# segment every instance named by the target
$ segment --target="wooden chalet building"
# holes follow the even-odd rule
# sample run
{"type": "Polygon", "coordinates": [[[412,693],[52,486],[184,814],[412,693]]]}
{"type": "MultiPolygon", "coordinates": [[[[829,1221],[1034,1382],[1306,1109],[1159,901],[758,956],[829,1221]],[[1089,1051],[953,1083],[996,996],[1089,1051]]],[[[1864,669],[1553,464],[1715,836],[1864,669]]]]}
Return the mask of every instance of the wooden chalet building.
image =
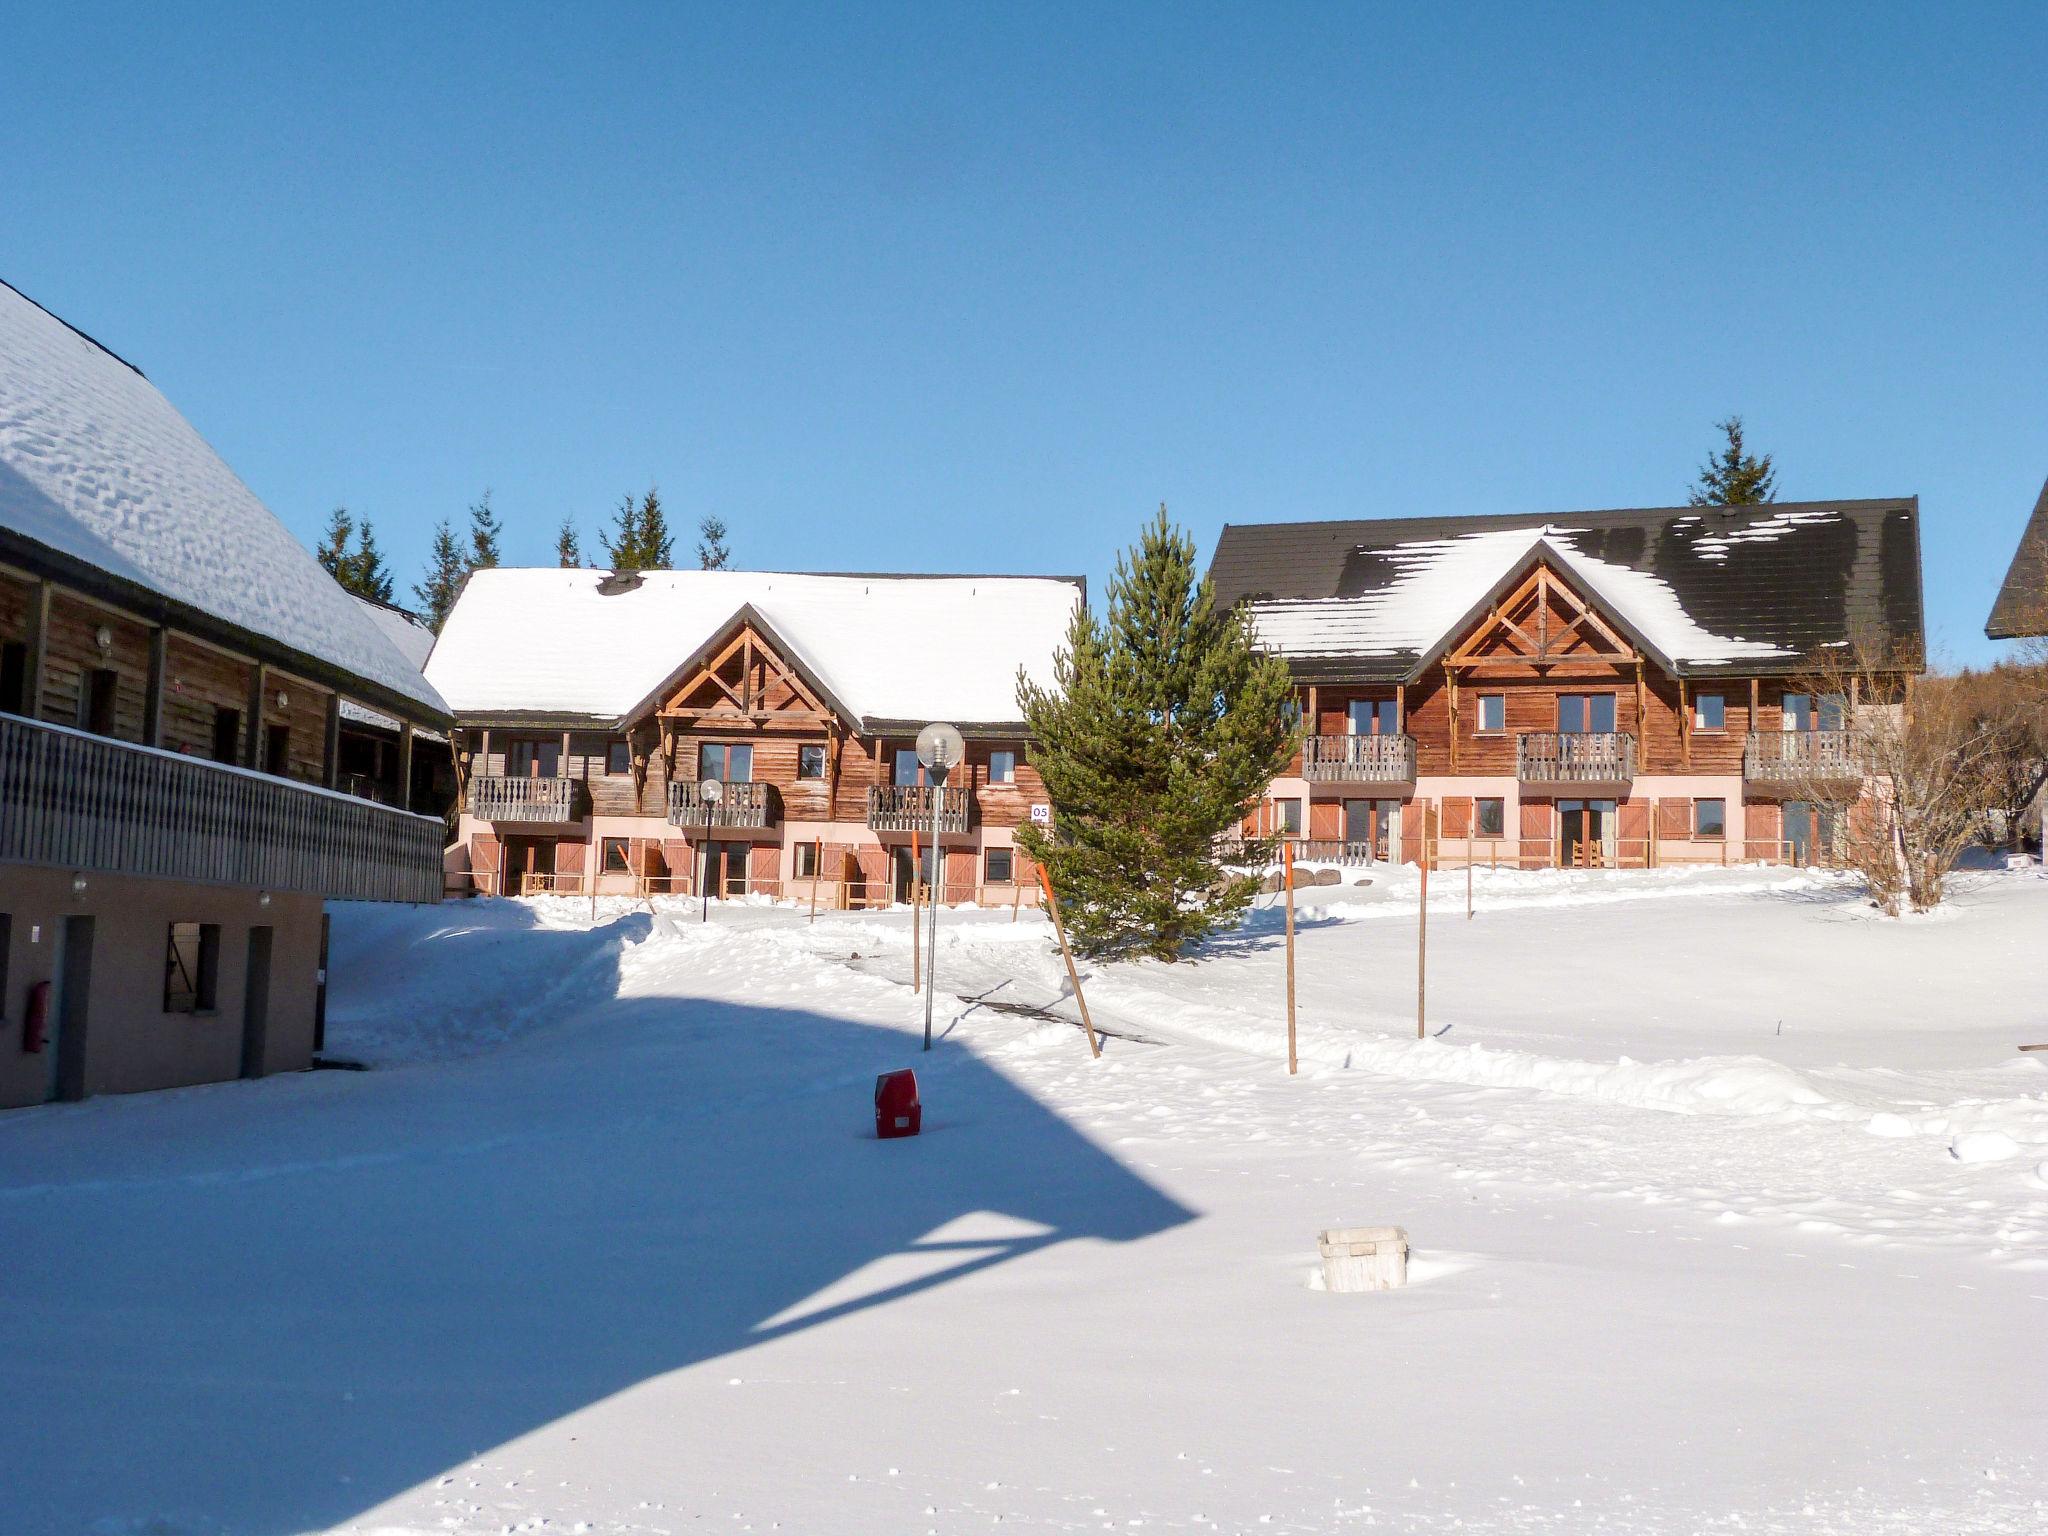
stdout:
{"type": "Polygon", "coordinates": [[[2030,639],[2048,635],[2048,482],[2044,484],[2017,546],[1985,627],[1987,637],[1995,640],[2030,639]]]}
{"type": "Polygon", "coordinates": [[[1226,526],[1210,568],[1220,601],[1248,603],[1263,642],[1290,662],[1307,731],[1302,754],[1273,787],[1250,830],[1296,838],[1301,853],[1340,861],[1413,860],[1426,835],[1433,860],[1519,865],[1626,866],[1827,859],[1838,797],[1814,787],[1861,781],[1856,725],[1860,710],[1880,707],[1924,655],[1916,499],[1755,506],[1226,526]],[[1844,676],[1851,653],[1885,658],[1866,683],[1844,676]]]}
{"type": "Polygon", "coordinates": [[[398,783],[408,774],[414,733],[449,723],[435,691],[136,368],[0,283],[0,1107],[305,1068],[321,1039],[326,899],[432,901],[440,897],[442,822],[337,790],[344,709],[353,700],[395,724],[398,783]]]}
{"type": "Polygon", "coordinates": [[[428,662],[427,675],[453,707],[461,808],[450,883],[485,894],[696,894],[785,897],[826,907],[878,905],[909,898],[915,846],[930,878],[931,827],[938,814],[945,900],[1031,905],[1036,892],[1013,837],[1022,822],[1050,816],[1014,704],[1018,669],[1044,680],[1084,587],[1078,578],[661,571],[623,573],[551,568],[479,570],[468,581],[428,662]],[[918,730],[942,719],[961,728],[969,759],[943,788],[928,784],[913,751],[918,730]],[[716,778],[724,796],[710,805],[698,786],[716,778]]]}

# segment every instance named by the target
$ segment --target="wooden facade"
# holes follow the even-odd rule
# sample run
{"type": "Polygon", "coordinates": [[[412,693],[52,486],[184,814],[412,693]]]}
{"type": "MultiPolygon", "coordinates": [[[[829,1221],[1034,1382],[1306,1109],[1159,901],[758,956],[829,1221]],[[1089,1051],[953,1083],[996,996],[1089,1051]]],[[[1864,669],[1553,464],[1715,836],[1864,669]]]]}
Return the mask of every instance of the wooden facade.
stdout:
{"type": "MultiPolygon", "coordinates": [[[[460,835],[469,853],[468,886],[482,892],[698,893],[708,878],[716,895],[762,894],[835,905],[882,903],[904,894],[913,841],[922,855],[930,842],[922,770],[898,786],[900,754],[914,752],[916,725],[858,718],[788,658],[768,625],[744,613],[673,674],[641,709],[621,720],[476,716],[459,719],[455,759],[465,787],[460,835]],[[708,776],[732,787],[706,824],[699,783],[708,776]],[[547,803],[546,821],[519,814],[527,799],[547,803]],[[544,793],[519,787],[553,781],[544,793]]],[[[1037,900],[1033,879],[1013,832],[1048,803],[1020,727],[972,727],[964,764],[950,775],[940,807],[945,899],[1029,905],[1037,900]]]]}

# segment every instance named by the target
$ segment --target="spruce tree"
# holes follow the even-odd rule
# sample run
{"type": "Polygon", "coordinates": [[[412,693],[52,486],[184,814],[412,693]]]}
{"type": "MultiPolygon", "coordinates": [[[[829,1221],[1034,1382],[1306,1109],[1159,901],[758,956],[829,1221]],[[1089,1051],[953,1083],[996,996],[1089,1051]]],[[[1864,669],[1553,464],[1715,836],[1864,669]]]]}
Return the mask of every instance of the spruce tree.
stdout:
{"type": "Polygon", "coordinates": [[[726,544],[727,529],[722,520],[714,514],[705,516],[699,523],[699,541],[696,551],[700,568],[706,570],[724,570],[729,568],[730,554],[726,544]]]}
{"type": "Polygon", "coordinates": [[[345,585],[344,572],[348,558],[348,546],[354,527],[352,517],[345,506],[336,506],[330,514],[322,541],[316,548],[316,557],[323,568],[345,585]]]}
{"type": "MultiPolygon", "coordinates": [[[[1034,740],[1032,756],[1053,805],[1053,828],[1020,827],[1019,842],[1048,872],[1076,948],[1095,957],[1148,956],[1170,961],[1244,912],[1259,884],[1257,876],[1228,874],[1217,857],[1217,840],[1233,833],[1296,749],[1291,680],[1284,660],[1258,652],[1247,615],[1217,608],[1209,581],[1197,578],[1193,538],[1170,526],[1163,506],[1134,549],[1118,559],[1103,619],[1079,609],[1055,661],[1055,687],[1039,688],[1019,670],[1017,701],[1034,740]]],[[[1246,862],[1263,862],[1267,849],[1257,844],[1246,850],[1246,862]]]]}
{"type": "Polygon", "coordinates": [[[599,533],[610,567],[614,570],[640,570],[640,515],[634,497],[628,492],[614,514],[614,531],[599,533]]]}
{"type": "Polygon", "coordinates": [[[656,487],[650,486],[643,499],[639,513],[640,569],[672,569],[672,537],[666,525],[665,516],[656,487]]]}
{"type": "Polygon", "coordinates": [[[455,602],[470,569],[468,562],[448,520],[444,518],[435,528],[426,576],[413,589],[426,622],[438,634],[455,602]]]}
{"type": "Polygon", "coordinates": [[[1702,466],[1696,487],[1689,493],[1690,506],[1723,506],[1761,504],[1775,501],[1775,475],[1770,454],[1759,458],[1745,453],[1742,420],[1738,415],[1715,424],[1725,437],[1725,446],[1702,466]]]}
{"type": "Polygon", "coordinates": [[[574,568],[582,565],[579,539],[572,519],[565,518],[559,528],[557,546],[558,564],[564,568],[574,568]]]}
{"type": "Polygon", "coordinates": [[[468,561],[468,570],[494,568],[500,564],[500,544],[501,526],[491,507],[491,491],[487,488],[477,503],[469,508],[471,552],[468,561]]]}
{"type": "Polygon", "coordinates": [[[383,564],[375,542],[373,526],[367,519],[358,526],[345,507],[337,506],[330,514],[323,540],[315,551],[319,562],[345,590],[381,602],[390,602],[394,582],[383,564]],[[355,549],[348,548],[352,532],[355,538],[355,549]]]}

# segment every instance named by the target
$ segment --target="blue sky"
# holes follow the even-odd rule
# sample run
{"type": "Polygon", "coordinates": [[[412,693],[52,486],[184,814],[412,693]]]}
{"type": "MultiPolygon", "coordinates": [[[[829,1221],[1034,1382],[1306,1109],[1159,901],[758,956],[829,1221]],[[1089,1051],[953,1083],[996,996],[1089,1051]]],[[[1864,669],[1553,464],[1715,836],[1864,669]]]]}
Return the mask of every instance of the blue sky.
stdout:
{"type": "Polygon", "coordinates": [[[564,514],[593,536],[622,493],[658,482],[676,523],[723,515],[738,563],[763,567],[1083,572],[1094,584],[1160,501],[1210,549],[1223,522],[1677,503],[1724,414],[1742,412],[1790,498],[1919,494],[1931,636],[1953,661],[1990,657],[1980,626],[2048,464],[2048,7],[1712,7],[577,7],[468,7],[7,7],[0,61],[0,275],[138,363],[292,527],[310,540],[337,501],[371,518],[405,588],[418,575],[432,523],[492,488],[514,561],[547,562],[564,514]]]}

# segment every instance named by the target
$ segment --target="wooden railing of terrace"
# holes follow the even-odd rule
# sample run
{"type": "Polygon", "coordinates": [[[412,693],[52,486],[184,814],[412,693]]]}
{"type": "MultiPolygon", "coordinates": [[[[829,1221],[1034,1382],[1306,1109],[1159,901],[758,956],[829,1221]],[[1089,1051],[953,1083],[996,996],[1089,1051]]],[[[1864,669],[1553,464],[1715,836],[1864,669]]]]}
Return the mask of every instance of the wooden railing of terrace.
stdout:
{"type": "Polygon", "coordinates": [[[1747,733],[1744,755],[1744,779],[1754,782],[1794,783],[1822,781],[1853,782],[1866,776],[1865,757],[1858,732],[1842,729],[1796,731],[1758,731],[1747,733]]]}
{"type": "Polygon", "coordinates": [[[1630,732],[1549,732],[1520,734],[1517,743],[1517,774],[1524,783],[1613,783],[1631,780],[1635,773],[1635,738],[1630,732]]]}
{"type": "Polygon", "coordinates": [[[549,823],[562,823],[574,820],[576,781],[567,777],[525,777],[494,775],[476,775],[469,782],[469,812],[478,820],[549,823]]]}
{"type": "Polygon", "coordinates": [[[968,831],[970,794],[964,787],[945,787],[925,785],[869,787],[867,824],[874,831],[930,833],[933,825],[934,795],[938,795],[939,831],[961,833],[968,831]]]}
{"type": "MultiPolygon", "coordinates": [[[[723,782],[721,798],[712,806],[709,824],[713,829],[737,829],[764,828],[781,819],[774,785],[763,782],[723,782]]],[[[693,827],[701,829],[706,825],[705,804],[696,781],[673,781],[668,786],[668,821],[686,830],[693,827]]]]}
{"type": "Polygon", "coordinates": [[[443,822],[326,789],[14,716],[0,715],[0,861],[377,901],[434,902],[441,898],[443,822]]]}
{"type": "Polygon", "coordinates": [[[1410,783],[1416,778],[1416,745],[1413,737],[1403,734],[1311,735],[1303,741],[1303,777],[1310,782],[1380,783],[1410,783]]]}

